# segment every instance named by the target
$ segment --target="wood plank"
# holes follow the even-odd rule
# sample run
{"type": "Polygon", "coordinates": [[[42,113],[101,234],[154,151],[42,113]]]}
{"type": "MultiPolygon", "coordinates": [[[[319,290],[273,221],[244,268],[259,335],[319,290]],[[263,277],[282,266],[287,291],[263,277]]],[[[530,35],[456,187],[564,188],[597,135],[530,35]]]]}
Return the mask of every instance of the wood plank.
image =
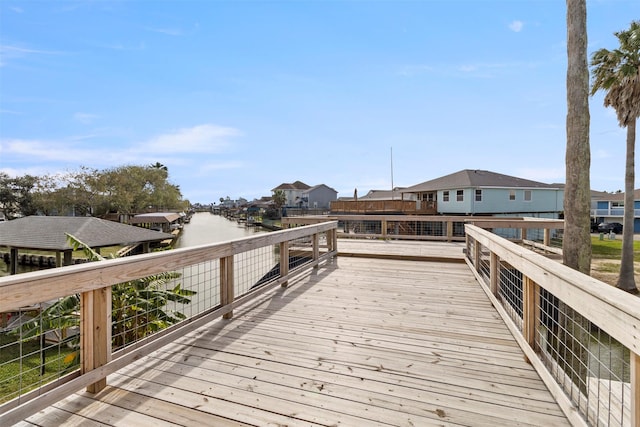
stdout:
{"type": "Polygon", "coordinates": [[[349,258],[291,280],[288,287],[276,286],[248,304],[235,308],[233,320],[218,319],[185,334],[167,345],[127,365],[108,378],[109,386],[95,397],[82,392],[42,412],[59,412],[62,408],[84,414],[96,422],[117,421],[119,417],[131,417],[131,423],[180,423],[192,425],[404,425],[408,426],[463,425],[485,426],[506,425],[539,426],[569,425],[564,415],[531,366],[524,362],[522,353],[466,266],[454,264],[349,258]]]}

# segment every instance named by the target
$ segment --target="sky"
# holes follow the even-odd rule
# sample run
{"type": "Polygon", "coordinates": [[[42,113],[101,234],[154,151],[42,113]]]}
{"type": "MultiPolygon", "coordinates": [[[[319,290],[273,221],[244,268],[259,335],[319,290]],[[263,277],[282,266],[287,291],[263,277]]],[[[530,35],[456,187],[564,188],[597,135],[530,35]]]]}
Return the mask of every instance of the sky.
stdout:
{"type": "MultiPolygon", "coordinates": [[[[163,0],[101,1],[4,1],[0,2],[0,170],[12,176],[55,174],[87,167],[103,170],[125,165],[149,165],[159,162],[168,167],[170,180],[191,203],[211,203],[224,197],[252,199],[270,195],[274,187],[299,180],[310,185],[327,184],[343,198],[377,189],[410,186],[465,169],[482,169],[547,183],[565,182],[566,58],[566,3],[560,0],[268,1],[163,0]]],[[[614,110],[603,107],[603,93],[590,98],[591,188],[604,192],[624,189],[625,130],[619,127],[614,110]]],[[[640,19],[640,0],[595,0],[587,2],[588,55],[600,48],[615,49],[618,45],[614,32],[629,28],[631,21],[640,19]]]]}

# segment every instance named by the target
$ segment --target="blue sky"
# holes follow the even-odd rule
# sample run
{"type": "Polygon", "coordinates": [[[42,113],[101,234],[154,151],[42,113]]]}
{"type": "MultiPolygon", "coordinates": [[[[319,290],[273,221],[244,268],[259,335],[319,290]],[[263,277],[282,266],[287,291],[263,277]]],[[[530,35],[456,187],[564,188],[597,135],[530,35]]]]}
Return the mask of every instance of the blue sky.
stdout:
{"type": "MultiPolygon", "coordinates": [[[[253,199],[268,194],[281,183],[300,180],[310,185],[325,183],[344,196],[391,187],[391,148],[393,152],[393,185],[408,186],[464,169],[483,169],[544,182],[564,182],[566,91],[566,5],[562,0],[445,1],[5,1],[0,2],[0,169],[13,176],[78,170],[81,165],[101,169],[124,165],[144,165],[160,162],[168,167],[171,179],[191,202],[209,203],[224,197],[253,199]]],[[[612,191],[624,188],[625,131],[619,127],[613,110],[602,107],[602,95],[591,98],[592,189],[612,191]]],[[[614,32],[628,28],[631,21],[640,18],[640,0],[596,0],[587,2],[589,51],[618,47],[614,32]]]]}

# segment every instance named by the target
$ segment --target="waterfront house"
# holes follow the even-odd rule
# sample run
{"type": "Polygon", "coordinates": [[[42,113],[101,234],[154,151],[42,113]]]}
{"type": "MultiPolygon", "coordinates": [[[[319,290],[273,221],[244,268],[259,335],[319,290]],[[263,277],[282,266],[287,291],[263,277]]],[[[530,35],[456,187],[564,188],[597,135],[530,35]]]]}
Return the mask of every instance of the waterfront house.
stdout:
{"type": "MultiPolygon", "coordinates": [[[[596,223],[607,223],[616,222],[623,223],[624,209],[624,201],[625,193],[598,193],[592,192],[592,215],[596,223]]],[[[640,189],[636,189],[634,192],[634,233],[640,233],[640,189]]]]}
{"type": "Polygon", "coordinates": [[[286,202],[284,207],[296,207],[301,208],[303,205],[303,192],[311,188],[312,187],[300,181],[296,181],[293,183],[283,183],[271,190],[274,193],[279,190],[283,191],[286,197],[286,202]]]}
{"type": "Polygon", "coordinates": [[[564,191],[562,185],[547,184],[539,182],[483,170],[473,170],[467,169],[409,187],[402,191],[403,198],[415,197],[419,210],[421,204],[428,204],[434,207],[437,214],[452,215],[524,216],[547,218],[559,218],[563,210],[563,201],[564,191]]]}
{"type": "Polygon", "coordinates": [[[338,192],[334,189],[324,184],[319,184],[308,189],[302,192],[302,208],[321,209],[329,209],[331,202],[336,200],[338,192]]]}

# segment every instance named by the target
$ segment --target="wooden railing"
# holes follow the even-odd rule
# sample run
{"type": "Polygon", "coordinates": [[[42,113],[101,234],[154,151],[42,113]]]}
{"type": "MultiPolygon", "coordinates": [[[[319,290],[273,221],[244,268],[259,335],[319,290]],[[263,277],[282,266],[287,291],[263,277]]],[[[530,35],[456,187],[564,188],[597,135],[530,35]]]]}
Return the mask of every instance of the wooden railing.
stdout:
{"type": "Polygon", "coordinates": [[[499,234],[503,231],[510,240],[521,242],[550,251],[557,252],[551,245],[551,238],[553,231],[557,235],[564,227],[564,220],[558,220],[535,218],[509,217],[481,217],[459,216],[427,215],[325,215],[321,216],[287,217],[282,218],[281,223],[286,227],[292,227],[319,223],[329,220],[339,220],[338,237],[343,238],[371,238],[409,240],[465,241],[464,225],[468,223],[477,225],[482,228],[490,229],[499,234]]]}
{"type": "Polygon", "coordinates": [[[418,202],[414,200],[369,200],[363,199],[360,200],[332,201],[330,207],[331,212],[337,214],[416,214],[433,215],[437,214],[437,209],[436,202],[418,202]]]}
{"type": "Polygon", "coordinates": [[[573,424],[632,426],[640,426],[640,298],[633,296],[480,228],[469,223],[466,227],[467,247],[467,261],[489,297],[522,348],[527,358],[539,373],[573,424]]]}
{"type": "MultiPolygon", "coordinates": [[[[0,313],[17,312],[26,306],[32,306],[76,294],[80,294],[80,368],[32,391],[20,392],[19,396],[0,406],[0,425],[11,425],[85,387],[92,393],[105,388],[107,375],[194,329],[219,317],[230,318],[235,308],[276,285],[284,286],[293,278],[332,259],[336,254],[336,221],[286,230],[221,243],[154,253],[35,272],[0,278],[0,313]],[[112,350],[112,285],[160,274],[166,272],[179,272],[182,288],[197,291],[192,302],[181,309],[190,311],[182,321],[120,349],[112,350]],[[249,271],[258,272],[256,277],[245,277],[249,271]]],[[[7,366],[0,364],[0,373],[7,366]]]]}

